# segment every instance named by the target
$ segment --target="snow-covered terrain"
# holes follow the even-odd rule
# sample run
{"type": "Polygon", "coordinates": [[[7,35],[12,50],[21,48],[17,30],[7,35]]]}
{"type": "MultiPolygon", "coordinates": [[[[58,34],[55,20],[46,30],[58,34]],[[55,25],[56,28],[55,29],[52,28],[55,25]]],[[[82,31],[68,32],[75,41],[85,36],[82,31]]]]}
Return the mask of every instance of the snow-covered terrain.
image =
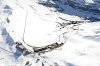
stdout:
{"type": "Polygon", "coordinates": [[[9,0],[0,0],[0,66],[100,66],[100,20],[100,4],[99,0],[9,0]],[[54,43],[64,43],[64,45],[50,52],[38,55],[36,52],[31,53],[31,50],[32,52],[34,47],[43,47],[54,43]],[[21,48],[25,47],[26,48],[22,50],[18,47],[16,42],[19,42],[19,40],[22,44],[21,48]],[[27,49],[28,51],[25,50],[27,49]]]}

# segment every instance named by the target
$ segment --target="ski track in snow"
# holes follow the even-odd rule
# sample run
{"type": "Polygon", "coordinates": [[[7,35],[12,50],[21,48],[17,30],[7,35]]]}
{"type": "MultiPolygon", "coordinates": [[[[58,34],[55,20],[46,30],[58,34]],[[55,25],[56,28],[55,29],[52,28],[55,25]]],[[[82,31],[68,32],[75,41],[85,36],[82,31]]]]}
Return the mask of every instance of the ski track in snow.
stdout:
{"type": "MultiPolygon", "coordinates": [[[[66,30],[66,28],[59,31],[57,30],[57,26],[58,26],[57,22],[62,22],[64,21],[58,18],[61,17],[70,20],[73,18],[74,21],[78,21],[83,20],[79,17],[61,13],[59,12],[54,12],[53,9],[55,8],[52,8],[46,7],[37,3],[37,0],[15,0],[11,1],[7,0],[4,0],[4,3],[7,3],[12,9],[12,15],[10,9],[8,12],[10,13],[6,14],[5,14],[1,12],[2,8],[0,5],[0,10],[0,48],[0,65],[3,66],[42,66],[40,65],[49,66],[51,65],[56,66],[100,66],[100,27],[100,21],[96,22],[86,23],[79,25],[79,29],[75,31],[71,30],[73,29],[66,30]],[[40,56],[34,55],[35,54],[30,54],[26,56],[23,56],[21,52],[15,47],[15,43],[14,42],[23,40],[22,39],[24,30],[25,22],[25,17],[26,19],[26,24],[25,39],[26,43],[27,43],[32,46],[37,46],[39,47],[47,45],[52,43],[58,41],[58,35],[64,33],[64,32],[68,32],[70,33],[66,33],[66,37],[68,37],[65,44],[62,47],[55,50],[51,52],[46,53],[40,56]],[[9,22],[11,23],[6,23],[9,22]],[[27,19],[26,17],[27,15],[27,19]],[[8,20],[7,18],[8,16],[8,20]],[[42,63],[43,62],[45,63],[42,63]]],[[[70,9],[72,8],[68,7],[66,8],[70,8],[70,9]]],[[[73,10],[74,9],[70,10],[73,11],[73,10]]],[[[70,26],[67,27],[70,28],[70,26]]],[[[60,39],[63,40],[63,38],[60,39]]],[[[77,13],[79,13],[78,11],[77,13]]],[[[82,14],[84,14],[83,12],[82,14]]],[[[89,0],[88,1],[89,3],[89,0]]],[[[91,1],[92,3],[92,0],[91,1]]]]}

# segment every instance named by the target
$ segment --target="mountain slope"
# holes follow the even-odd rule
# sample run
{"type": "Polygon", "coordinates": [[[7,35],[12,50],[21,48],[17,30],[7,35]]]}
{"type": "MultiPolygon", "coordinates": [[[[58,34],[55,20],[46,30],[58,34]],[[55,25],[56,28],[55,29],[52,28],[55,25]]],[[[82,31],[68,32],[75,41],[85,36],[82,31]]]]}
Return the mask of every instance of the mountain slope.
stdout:
{"type": "MultiPolygon", "coordinates": [[[[0,6],[0,54],[3,56],[0,56],[0,64],[3,66],[100,66],[100,49],[99,51],[100,45],[100,22],[99,20],[95,21],[94,19],[92,20],[96,22],[91,22],[91,19],[85,20],[83,19],[86,17],[90,17],[92,16],[99,19],[100,15],[98,12],[97,15],[92,14],[95,12],[88,12],[88,10],[86,11],[81,12],[78,10],[79,8],[76,9],[72,7],[73,6],[69,4],[74,2],[74,4],[72,5],[78,6],[75,4],[83,2],[83,0],[78,1],[73,0],[69,0],[70,3],[67,3],[70,5],[65,5],[59,1],[49,1],[51,2],[44,0],[39,1],[37,0],[10,0],[12,1],[6,0],[0,0],[1,1],[0,6]],[[51,52],[46,53],[39,55],[30,52],[30,50],[33,50],[32,47],[26,46],[25,42],[29,45],[35,47],[41,47],[52,44],[53,43],[61,43],[65,42],[66,40],[66,42],[63,46],[56,49],[51,52]],[[18,45],[15,43],[19,41],[23,43],[23,45],[22,47],[22,44],[19,48],[18,45]],[[28,49],[28,51],[26,51],[20,49],[24,47],[28,49]]],[[[84,7],[84,4],[80,4],[79,7],[84,7]]],[[[65,1],[68,2],[67,0],[65,1]]]]}

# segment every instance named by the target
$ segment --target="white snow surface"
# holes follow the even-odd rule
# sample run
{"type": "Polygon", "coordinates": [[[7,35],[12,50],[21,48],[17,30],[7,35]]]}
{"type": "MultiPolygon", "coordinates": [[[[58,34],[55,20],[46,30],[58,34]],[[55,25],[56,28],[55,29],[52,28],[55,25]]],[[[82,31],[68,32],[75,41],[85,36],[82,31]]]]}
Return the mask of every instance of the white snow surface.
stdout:
{"type": "MultiPolygon", "coordinates": [[[[46,62],[44,64],[44,66],[51,66],[49,65],[56,66],[100,66],[100,27],[100,21],[96,22],[84,23],[78,26],[79,29],[75,31],[71,29],[71,26],[67,26],[66,28],[59,30],[58,29],[59,24],[56,22],[64,22],[58,17],[66,18],[64,19],[78,21],[82,21],[82,19],[80,17],[72,15],[60,13],[61,12],[57,12],[51,11],[55,8],[52,8],[46,7],[37,3],[39,1],[35,0],[14,0],[8,1],[10,0],[4,0],[3,3],[5,3],[11,7],[12,9],[12,14],[8,16],[6,13],[6,15],[2,14],[1,9],[2,11],[2,7],[0,5],[0,66],[43,66],[42,63],[42,62],[46,62]],[[39,47],[51,44],[55,42],[59,42],[59,37],[57,37],[63,33],[67,32],[69,32],[64,35],[67,37],[66,42],[62,47],[55,50],[51,52],[46,53],[40,56],[32,54],[26,56],[20,55],[16,60],[16,55],[13,54],[16,52],[15,45],[12,46],[11,47],[9,43],[13,42],[20,41],[22,40],[25,26],[25,21],[26,23],[26,27],[24,39],[27,44],[33,46],[39,47]],[[11,23],[8,23],[5,21],[7,17],[9,18],[10,22],[11,23]],[[29,62],[30,65],[25,65],[28,60],[29,62]],[[8,38],[6,38],[10,36],[13,40],[12,41],[8,38]],[[37,58],[41,59],[36,64],[37,58]],[[7,31],[7,34],[6,31],[4,32],[4,29],[8,30],[7,31]],[[4,34],[2,34],[3,32],[5,33],[4,34]],[[67,29],[68,28],[70,29],[67,29]]],[[[60,37],[61,42],[63,42],[64,38],[62,37],[60,37]]],[[[66,7],[73,10],[71,10],[74,14],[73,9],[69,7],[68,7],[66,7]]],[[[30,49],[30,48],[26,46],[26,48],[30,49]]],[[[75,11],[75,13],[80,13],[75,11]]],[[[86,14],[82,13],[81,14],[85,15],[86,14]]],[[[90,0],[86,0],[88,1],[90,0]]]]}

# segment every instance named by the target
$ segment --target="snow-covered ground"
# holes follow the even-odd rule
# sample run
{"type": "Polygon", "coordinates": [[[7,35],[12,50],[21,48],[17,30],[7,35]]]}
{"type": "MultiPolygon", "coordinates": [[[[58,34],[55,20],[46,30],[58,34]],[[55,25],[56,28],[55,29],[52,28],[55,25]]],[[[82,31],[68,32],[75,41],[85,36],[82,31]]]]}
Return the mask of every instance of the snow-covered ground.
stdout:
{"type": "MultiPolygon", "coordinates": [[[[0,0],[3,3],[1,4],[0,2],[0,65],[3,66],[100,66],[100,25],[100,21],[94,22],[90,22],[86,20],[82,20],[84,19],[78,16],[93,16],[93,14],[88,12],[79,12],[79,11],[74,9],[69,6],[64,7],[66,6],[60,4],[59,6],[64,8],[66,12],[67,11],[69,12],[65,13],[67,14],[56,11],[56,9],[52,7],[47,7],[40,4],[39,5],[37,0],[11,0],[13,1],[5,0],[0,0]],[[66,39],[66,43],[61,47],[50,52],[43,54],[39,56],[34,54],[28,54],[27,56],[23,56],[23,54],[14,46],[16,46],[15,42],[18,41],[24,42],[22,41],[23,37],[23,33],[24,35],[24,40],[28,45],[32,46],[39,47],[51,44],[56,42],[60,43],[65,41],[66,39]],[[84,21],[84,23],[82,23],[76,26],[71,25],[67,25],[67,26],[61,29],[61,23],[66,23],[70,21],[84,21]],[[74,28],[79,28],[76,30],[74,30],[74,28]],[[77,14],[76,16],[74,15],[77,14]]],[[[31,50],[30,48],[23,44],[26,48],[31,50]]],[[[99,16],[100,18],[100,15],[96,15],[99,16]]],[[[87,0],[88,2],[90,1],[88,0],[87,0]]],[[[93,0],[91,0],[92,3],[93,0]]]]}

